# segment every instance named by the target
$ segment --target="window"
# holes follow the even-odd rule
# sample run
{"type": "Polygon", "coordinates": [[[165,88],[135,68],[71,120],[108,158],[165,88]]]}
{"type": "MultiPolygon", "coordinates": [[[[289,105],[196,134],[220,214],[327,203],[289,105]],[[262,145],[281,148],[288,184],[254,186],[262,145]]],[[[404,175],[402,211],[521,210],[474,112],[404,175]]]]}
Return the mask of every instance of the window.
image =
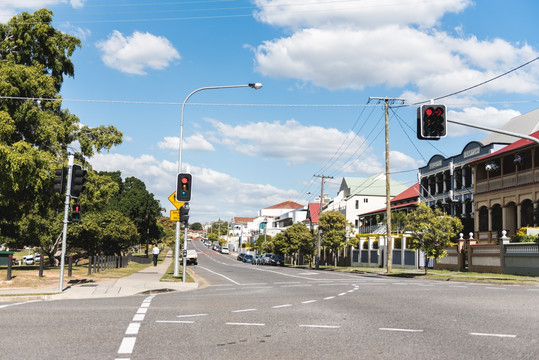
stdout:
{"type": "Polygon", "coordinates": [[[368,203],[368,198],[364,198],[363,201],[364,203],[368,203]]]}
{"type": "Polygon", "coordinates": [[[359,200],[356,200],[355,203],[355,209],[359,209],[359,200]]]}

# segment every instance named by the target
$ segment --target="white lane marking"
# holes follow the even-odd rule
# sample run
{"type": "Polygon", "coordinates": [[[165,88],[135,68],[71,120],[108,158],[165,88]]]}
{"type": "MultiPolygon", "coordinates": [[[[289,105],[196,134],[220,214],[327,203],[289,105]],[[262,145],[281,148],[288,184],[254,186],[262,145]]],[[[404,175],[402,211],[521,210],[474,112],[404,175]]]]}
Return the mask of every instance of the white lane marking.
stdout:
{"type": "Polygon", "coordinates": [[[344,283],[323,283],[321,284],[319,283],[316,285],[321,286],[346,286],[350,284],[344,283]]]}
{"type": "Polygon", "coordinates": [[[133,322],[135,323],[130,323],[125,333],[127,335],[137,335],[140,328],[141,323],[139,322],[133,322]]]}
{"type": "Polygon", "coordinates": [[[27,301],[23,302],[13,303],[4,305],[0,305],[0,308],[4,308],[12,306],[22,305],[24,304],[36,302],[40,301],[42,300],[30,300],[32,301],[27,301]]]}
{"type": "Polygon", "coordinates": [[[383,331],[387,331],[404,332],[423,332],[423,330],[419,329],[409,329],[391,328],[379,328],[379,330],[383,331]]]}
{"type": "Polygon", "coordinates": [[[221,288],[217,289],[214,290],[218,291],[227,291],[236,290],[236,288],[221,288]]]}
{"type": "Polygon", "coordinates": [[[516,338],[516,335],[506,334],[501,334],[483,333],[470,333],[470,335],[475,336],[485,336],[494,337],[511,338],[516,338]]]}
{"type": "Polygon", "coordinates": [[[291,304],[286,304],[282,305],[272,306],[273,309],[275,309],[287,307],[291,307],[293,305],[291,304]]]}
{"type": "Polygon", "coordinates": [[[200,268],[212,273],[220,276],[233,283],[237,285],[241,285],[241,284],[235,281],[228,277],[218,273],[214,271],[204,267],[200,266],[197,267],[200,268]]]}
{"type": "Polygon", "coordinates": [[[278,285],[293,284],[300,284],[300,282],[274,282],[274,285],[278,285]]]}
{"type": "Polygon", "coordinates": [[[355,289],[354,289],[350,290],[346,291],[349,293],[351,293],[355,291],[355,289]]]}
{"type": "Polygon", "coordinates": [[[469,286],[459,285],[454,285],[450,286],[450,288],[466,288],[469,286]]]}
{"type": "Polygon", "coordinates": [[[140,307],[143,308],[148,308],[150,306],[150,302],[143,302],[140,307]]]}
{"type": "Polygon", "coordinates": [[[338,296],[342,296],[347,294],[346,293],[339,293],[338,296]]]}
{"type": "Polygon", "coordinates": [[[170,323],[187,324],[192,324],[195,322],[193,321],[172,320],[158,320],[155,322],[160,323],[170,323]]]}
{"type": "Polygon", "coordinates": [[[334,296],[330,296],[325,298],[324,299],[324,300],[328,300],[333,299],[336,297],[334,296]]]}
{"type": "Polygon", "coordinates": [[[265,324],[263,323],[241,323],[227,322],[226,325],[241,326],[265,326],[265,324]]]}
{"type": "Polygon", "coordinates": [[[309,300],[301,302],[303,304],[307,304],[316,302],[318,300],[309,300]]]}
{"type": "Polygon", "coordinates": [[[257,309],[252,308],[248,309],[243,309],[231,311],[234,313],[249,312],[253,311],[257,311],[257,309]]]}
{"type": "Polygon", "coordinates": [[[147,307],[141,307],[137,310],[137,314],[146,314],[148,309],[147,307]]]}
{"type": "Polygon", "coordinates": [[[244,286],[252,286],[267,285],[267,283],[247,283],[243,284],[240,285],[244,286]]]}
{"type": "Polygon", "coordinates": [[[145,314],[135,314],[132,320],[133,321],[143,321],[145,317],[145,314]]]}
{"type": "Polygon", "coordinates": [[[118,354],[131,354],[133,351],[134,346],[136,341],[136,337],[124,337],[118,351],[118,354]]]}
{"type": "Polygon", "coordinates": [[[204,313],[200,313],[198,314],[181,315],[176,316],[179,318],[192,317],[208,316],[207,315],[209,314],[204,313]]]}
{"type": "Polygon", "coordinates": [[[312,287],[312,285],[310,284],[298,284],[294,285],[283,285],[280,287],[284,288],[301,287],[312,287]]]}
{"type": "Polygon", "coordinates": [[[493,290],[507,290],[507,288],[499,287],[486,287],[486,289],[493,290]]]}
{"type": "Polygon", "coordinates": [[[299,325],[299,327],[314,328],[319,328],[332,329],[336,329],[340,328],[340,326],[322,325],[299,325]]]}

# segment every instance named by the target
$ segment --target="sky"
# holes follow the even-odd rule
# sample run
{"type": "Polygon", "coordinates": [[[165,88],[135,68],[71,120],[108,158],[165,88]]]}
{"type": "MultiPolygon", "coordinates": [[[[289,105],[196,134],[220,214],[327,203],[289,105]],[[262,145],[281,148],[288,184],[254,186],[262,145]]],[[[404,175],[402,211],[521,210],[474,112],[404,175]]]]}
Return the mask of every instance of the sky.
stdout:
{"type": "Polygon", "coordinates": [[[459,154],[467,143],[485,138],[488,132],[454,124],[448,125],[448,136],[436,142],[416,139],[416,115],[418,104],[434,99],[447,107],[449,119],[498,128],[514,117],[539,108],[539,59],[539,38],[536,16],[539,12],[539,1],[527,0],[141,0],[0,0],[0,21],[6,22],[17,13],[47,8],[54,12],[53,27],[82,39],[82,45],[74,54],[75,77],[66,78],[62,87],[63,107],[79,117],[82,124],[90,126],[113,125],[124,134],[122,144],[87,160],[96,171],[121,171],[123,178],[133,176],[143,181],[168,214],[175,207],[166,199],[176,190],[179,156],[181,108],[188,95],[199,88],[262,83],[260,91],[247,87],[200,90],[191,96],[184,107],[182,170],[194,176],[189,222],[205,222],[257,216],[259,210],[289,200],[305,205],[321,193],[321,175],[327,176],[323,192],[335,198],[344,177],[366,177],[385,172],[384,105],[377,98],[396,98],[389,111],[390,177],[410,187],[417,181],[417,170],[438,153],[447,157],[459,154]]]}

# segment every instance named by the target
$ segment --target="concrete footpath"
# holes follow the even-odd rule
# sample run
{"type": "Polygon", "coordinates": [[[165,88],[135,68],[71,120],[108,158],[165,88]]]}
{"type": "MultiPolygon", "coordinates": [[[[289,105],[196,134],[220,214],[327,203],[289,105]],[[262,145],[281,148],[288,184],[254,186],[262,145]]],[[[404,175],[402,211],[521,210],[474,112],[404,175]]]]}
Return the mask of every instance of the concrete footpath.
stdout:
{"type": "Polygon", "coordinates": [[[175,291],[188,291],[198,288],[200,282],[195,278],[195,283],[187,283],[171,281],[161,281],[161,277],[165,274],[172,262],[172,252],[168,252],[163,261],[156,266],[150,266],[136,273],[122,278],[100,282],[74,285],[66,287],[62,292],[58,292],[58,286],[52,289],[32,288],[0,288],[0,302],[6,302],[36,300],[82,299],[130,296],[140,294],[161,293],[175,291]]]}

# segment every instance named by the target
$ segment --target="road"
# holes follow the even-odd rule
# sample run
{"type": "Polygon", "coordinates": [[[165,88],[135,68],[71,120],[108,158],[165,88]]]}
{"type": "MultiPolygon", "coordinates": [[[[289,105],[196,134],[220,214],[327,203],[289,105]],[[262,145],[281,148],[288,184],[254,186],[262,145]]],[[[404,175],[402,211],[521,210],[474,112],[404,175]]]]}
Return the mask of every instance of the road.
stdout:
{"type": "Polygon", "coordinates": [[[191,245],[199,252],[199,265],[191,268],[208,283],[196,291],[106,299],[49,301],[31,302],[0,308],[0,330],[3,358],[27,358],[56,359],[63,356],[84,359],[418,359],[539,359],[539,287],[525,285],[507,286],[391,278],[374,275],[349,274],[282,267],[256,266],[237,262],[234,255],[222,255],[211,251],[195,240],[191,245]]]}

